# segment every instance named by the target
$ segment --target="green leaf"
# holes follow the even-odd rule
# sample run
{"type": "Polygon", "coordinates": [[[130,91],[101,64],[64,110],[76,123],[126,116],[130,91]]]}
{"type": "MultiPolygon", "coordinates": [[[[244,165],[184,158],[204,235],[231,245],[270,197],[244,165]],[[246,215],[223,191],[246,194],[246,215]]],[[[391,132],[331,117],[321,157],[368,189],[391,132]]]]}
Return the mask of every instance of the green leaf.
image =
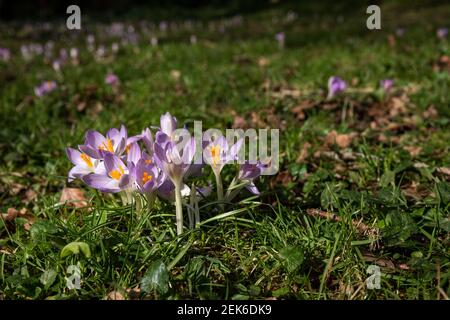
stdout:
{"type": "Polygon", "coordinates": [[[85,257],[89,258],[91,255],[90,249],[88,244],[84,242],[72,242],[68,244],[61,250],[61,258],[63,258],[69,256],[73,254],[79,254],[80,250],[84,255],[85,257]]]}
{"type": "Polygon", "coordinates": [[[57,274],[57,273],[55,270],[51,269],[44,271],[40,278],[40,282],[44,285],[45,290],[47,290],[54,282],[56,278],[57,274]]]}
{"type": "Polygon", "coordinates": [[[167,293],[169,286],[169,275],[167,269],[165,265],[161,260],[157,260],[151,264],[141,281],[141,290],[148,293],[155,290],[161,294],[167,293]]]}
{"type": "Polygon", "coordinates": [[[384,172],[385,173],[381,176],[380,183],[383,188],[384,188],[388,187],[390,184],[395,182],[395,172],[390,170],[388,170],[384,172]]]}
{"type": "Polygon", "coordinates": [[[288,246],[279,251],[280,256],[283,260],[283,264],[287,271],[290,272],[296,271],[301,265],[304,259],[304,257],[303,250],[298,246],[288,246]]]}
{"type": "Polygon", "coordinates": [[[284,296],[290,292],[290,291],[289,287],[282,287],[274,291],[272,291],[272,296],[275,297],[279,297],[284,296]]]}
{"type": "Polygon", "coordinates": [[[436,183],[436,187],[438,191],[439,198],[442,204],[445,206],[450,202],[450,184],[444,181],[443,181],[436,183]]]}
{"type": "Polygon", "coordinates": [[[44,220],[39,220],[34,223],[31,227],[30,232],[31,238],[35,241],[45,241],[47,235],[55,234],[58,230],[54,224],[48,221],[44,220]]]}

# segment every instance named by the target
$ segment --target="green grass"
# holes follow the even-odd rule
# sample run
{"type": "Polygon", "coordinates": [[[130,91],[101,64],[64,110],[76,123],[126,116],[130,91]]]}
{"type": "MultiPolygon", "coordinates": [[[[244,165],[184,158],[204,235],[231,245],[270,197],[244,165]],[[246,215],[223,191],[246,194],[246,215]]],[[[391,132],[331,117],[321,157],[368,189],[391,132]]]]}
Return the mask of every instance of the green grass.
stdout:
{"type": "MultiPolygon", "coordinates": [[[[36,219],[29,230],[23,217],[0,223],[0,299],[101,299],[114,290],[128,298],[191,299],[378,299],[442,299],[450,295],[449,231],[450,177],[437,169],[450,167],[449,93],[450,77],[448,71],[433,71],[433,62],[450,53],[449,42],[436,40],[435,29],[445,24],[450,11],[450,5],[431,6],[396,1],[382,6],[383,22],[381,31],[371,32],[365,28],[365,8],[352,9],[339,7],[283,6],[244,15],[243,25],[229,27],[223,34],[205,27],[155,33],[161,40],[157,47],[150,46],[148,33],[137,46],[122,46],[117,56],[97,62],[85,48],[85,35],[98,33],[97,42],[109,46],[115,40],[103,35],[104,28],[93,23],[87,24],[82,34],[60,31],[25,33],[24,29],[5,24],[0,26],[2,45],[14,50],[10,63],[0,63],[0,212],[6,213],[8,208],[26,208],[36,219]],[[78,209],[58,203],[62,189],[68,185],[66,176],[71,164],[66,158],[64,148],[81,144],[89,127],[103,132],[124,122],[130,133],[137,133],[146,126],[158,124],[160,115],[167,111],[191,126],[193,120],[203,120],[203,127],[230,128],[235,120],[232,111],[246,119],[249,126],[256,127],[265,125],[251,122],[253,112],[259,113],[268,127],[281,126],[281,167],[278,176],[261,178],[257,183],[263,194],[257,199],[244,194],[224,211],[238,210],[227,218],[206,220],[220,214],[213,196],[200,203],[203,225],[176,238],[174,205],[159,200],[151,211],[138,214],[133,206],[124,206],[116,196],[101,194],[87,188],[79,181],[69,185],[85,189],[91,209],[78,209]],[[56,48],[80,47],[80,65],[65,65],[59,75],[40,57],[25,62],[19,55],[20,45],[53,39],[56,48]],[[327,78],[336,74],[353,83],[350,91],[330,104],[324,102],[327,78]],[[82,272],[81,290],[68,290],[66,286],[67,266],[77,264],[82,272]],[[381,290],[366,289],[367,268],[372,263],[381,266],[381,290]],[[33,87],[46,79],[58,81],[57,91],[40,99],[33,96],[33,87]],[[87,257],[82,253],[61,257],[62,248],[74,241],[88,243],[91,255],[87,257]],[[339,134],[355,134],[347,149],[324,141],[333,129],[339,134]],[[390,99],[384,99],[375,91],[383,77],[395,79],[395,89],[390,99]],[[108,71],[116,73],[122,82],[118,92],[103,84],[108,71]],[[306,212],[313,207],[336,215],[339,221],[312,216],[306,212]],[[387,39],[400,26],[407,26],[407,33],[392,46],[387,39]],[[286,48],[280,51],[273,37],[279,31],[286,31],[286,48]],[[158,286],[153,287],[145,281],[155,268],[162,279],[158,286]],[[300,15],[294,23],[282,22],[288,9],[294,9],[300,15]],[[353,223],[359,220],[379,234],[360,233],[353,223]],[[306,104],[313,106],[304,110],[304,119],[295,118],[294,107],[306,104]],[[437,117],[423,115],[431,105],[437,110],[437,117]],[[420,152],[413,156],[404,147],[420,147],[420,152]],[[399,103],[404,110],[397,114],[388,114],[399,103]],[[195,46],[188,42],[192,33],[199,39],[195,46]],[[30,189],[38,195],[31,200],[25,195],[30,189]],[[177,80],[170,74],[177,69],[181,75],[177,80]],[[260,66],[260,58],[268,59],[268,65],[260,66]],[[344,22],[337,22],[338,13],[344,17],[344,22]],[[298,90],[299,94],[290,95],[288,90],[298,90]],[[85,110],[76,110],[84,102],[85,110]]],[[[230,183],[235,168],[226,168],[223,181],[230,183]]],[[[210,22],[217,27],[219,19],[210,22]]]]}

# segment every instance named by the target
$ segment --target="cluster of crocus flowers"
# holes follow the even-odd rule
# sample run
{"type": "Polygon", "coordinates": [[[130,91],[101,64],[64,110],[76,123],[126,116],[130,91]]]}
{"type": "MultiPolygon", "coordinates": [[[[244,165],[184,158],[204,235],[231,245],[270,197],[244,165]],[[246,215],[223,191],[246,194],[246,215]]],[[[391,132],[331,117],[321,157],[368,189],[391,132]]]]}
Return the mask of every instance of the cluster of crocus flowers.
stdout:
{"type": "MultiPolygon", "coordinates": [[[[338,76],[331,76],[328,80],[328,90],[327,99],[331,99],[337,96],[347,90],[348,88],[347,82],[345,80],[338,76]]],[[[394,85],[394,80],[390,79],[383,79],[379,81],[380,88],[384,94],[389,94],[391,91],[394,85]]]]}
{"type": "MultiPolygon", "coordinates": [[[[78,146],[78,149],[66,148],[67,156],[74,166],[69,172],[68,177],[69,182],[75,179],[80,179],[89,186],[102,192],[115,193],[121,193],[129,200],[140,193],[147,200],[149,207],[157,197],[175,202],[177,234],[181,234],[183,230],[183,196],[190,196],[191,201],[209,195],[211,188],[189,188],[186,183],[187,178],[201,172],[205,165],[210,165],[216,178],[217,186],[218,202],[224,202],[224,193],[220,174],[224,166],[237,159],[237,155],[244,139],[240,139],[230,146],[224,136],[214,137],[207,137],[203,133],[201,146],[197,146],[195,138],[191,136],[188,130],[183,128],[177,130],[177,119],[168,113],[161,116],[160,125],[154,135],[148,127],[139,134],[134,136],[129,136],[125,126],[108,130],[105,135],[95,130],[90,130],[86,132],[84,144],[78,146]],[[203,151],[198,164],[194,159],[197,151],[203,151]]],[[[259,192],[253,182],[261,173],[262,165],[245,162],[241,165],[237,175],[227,192],[228,200],[236,196],[236,183],[257,195],[259,192]]],[[[196,212],[196,226],[200,222],[196,212]]],[[[194,204],[191,208],[199,206],[194,204]]]]}

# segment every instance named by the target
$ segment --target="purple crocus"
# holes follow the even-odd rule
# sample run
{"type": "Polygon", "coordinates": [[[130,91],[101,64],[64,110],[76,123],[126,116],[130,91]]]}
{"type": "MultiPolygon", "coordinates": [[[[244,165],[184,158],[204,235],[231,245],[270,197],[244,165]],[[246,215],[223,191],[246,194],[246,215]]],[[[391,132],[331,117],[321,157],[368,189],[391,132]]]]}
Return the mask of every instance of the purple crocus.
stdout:
{"type": "Polygon", "coordinates": [[[285,44],[285,34],[284,32],[280,32],[275,35],[275,38],[278,43],[280,48],[284,48],[285,44]]]}
{"type": "Polygon", "coordinates": [[[0,60],[4,61],[6,61],[4,62],[9,61],[10,57],[10,50],[7,48],[1,48],[0,46],[0,60]]]}
{"type": "Polygon", "coordinates": [[[138,191],[144,194],[148,195],[154,193],[164,182],[166,180],[164,175],[156,165],[149,159],[141,158],[138,162],[136,166],[135,173],[135,179],[137,186],[138,191]]]}
{"type": "Polygon", "coordinates": [[[55,81],[45,81],[38,86],[34,88],[34,93],[35,91],[36,96],[41,97],[51,92],[57,88],[57,85],[55,81]]]}
{"type": "Polygon", "coordinates": [[[93,173],[102,174],[106,174],[106,170],[102,161],[97,160],[92,158],[88,155],[77,150],[72,148],[66,148],[66,152],[69,159],[75,166],[69,171],[68,177],[68,181],[70,182],[77,178],[82,179],[86,175],[93,173]]]}
{"type": "Polygon", "coordinates": [[[119,80],[118,76],[112,73],[108,73],[105,77],[105,82],[106,84],[111,86],[114,87],[118,86],[120,84],[120,80],[119,80]]]}
{"type": "Polygon", "coordinates": [[[399,37],[403,37],[405,35],[406,31],[406,29],[402,27],[400,27],[396,29],[395,32],[398,38],[399,37]]]}
{"type": "Polygon", "coordinates": [[[85,183],[91,187],[99,190],[105,192],[115,193],[132,187],[134,180],[133,174],[130,174],[130,170],[123,162],[119,157],[112,153],[106,153],[104,159],[105,173],[95,173],[83,176],[82,179],[85,183]]]}
{"type": "Polygon", "coordinates": [[[190,167],[194,156],[196,147],[194,138],[183,136],[181,141],[177,142],[170,140],[169,136],[162,131],[158,131],[156,135],[156,143],[154,144],[155,160],[157,164],[168,177],[169,177],[175,188],[176,221],[177,233],[179,236],[183,231],[183,217],[181,192],[183,184],[183,178],[190,167]],[[161,140],[161,144],[157,142],[161,140]]]}
{"type": "Polygon", "coordinates": [[[120,130],[113,128],[107,131],[106,137],[100,133],[93,130],[89,130],[86,134],[85,140],[85,144],[79,146],[80,150],[95,159],[101,159],[108,153],[112,153],[120,157],[126,149],[127,133],[126,127],[122,125],[120,130]]]}
{"type": "Polygon", "coordinates": [[[332,98],[339,93],[344,91],[347,87],[347,83],[341,78],[337,76],[333,76],[329,78],[328,83],[328,94],[327,98],[330,99],[332,98]]]}
{"type": "Polygon", "coordinates": [[[380,81],[380,85],[383,90],[387,93],[392,89],[394,82],[392,79],[384,79],[380,81]]]}
{"type": "MultiPolygon", "coordinates": [[[[177,143],[173,141],[170,141],[162,145],[156,142],[154,146],[155,154],[155,160],[160,167],[164,172],[172,181],[176,185],[181,183],[184,176],[190,167],[195,153],[196,146],[195,139],[191,136],[186,143],[177,143]]],[[[159,131],[157,134],[157,139],[159,134],[163,133],[159,131]]]]}
{"type": "Polygon", "coordinates": [[[174,138],[173,134],[176,129],[177,125],[177,119],[174,117],[168,112],[161,116],[160,121],[160,126],[161,132],[165,134],[164,135],[160,134],[156,139],[157,139],[157,143],[162,144],[160,145],[164,144],[170,140],[175,140],[172,138],[174,138]]]}
{"type": "Polygon", "coordinates": [[[264,170],[268,166],[258,161],[254,164],[253,164],[248,161],[245,162],[245,163],[241,165],[239,171],[238,176],[238,180],[248,182],[245,186],[250,192],[256,195],[259,195],[259,191],[253,181],[255,179],[260,176],[264,170]]]}
{"type": "Polygon", "coordinates": [[[449,30],[447,29],[449,28],[443,27],[442,28],[438,28],[436,32],[437,36],[439,39],[443,39],[447,38],[449,30]]]}
{"type": "Polygon", "coordinates": [[[217,193],[218,201],[223,201],[223,186],[221,176],[221,171],[225,165],[236,159],[243,142],[243,138],[239,139],[234,145],[230,146],[229,145],[226,139],[222,134],[214,140],[210,140],[209,142],[203,150],[203,158],[205,162],[210,165],[212,169],[215,176],[216,182],[217,193]]]}
{"type": "Polygon", "coordinates": [[[243,140],[241,137],[236,143],[231,146],[228,143],[226,138],[222,135],[214,140],[207,141],[207,144],[203,151],[203,157],[206,163],[210,165],[215,174],[219,175],[224,166],[237,158],[238,153],[242,146],[243,140]]]}

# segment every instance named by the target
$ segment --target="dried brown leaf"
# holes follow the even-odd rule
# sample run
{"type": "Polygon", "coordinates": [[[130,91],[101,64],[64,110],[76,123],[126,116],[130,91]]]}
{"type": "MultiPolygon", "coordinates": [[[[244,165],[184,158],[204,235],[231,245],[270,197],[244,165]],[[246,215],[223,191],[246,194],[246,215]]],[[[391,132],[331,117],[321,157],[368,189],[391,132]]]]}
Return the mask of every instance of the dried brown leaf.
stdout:
{"type": "Polygon", "coordinates": [[[86,207],[88,204],[84,194],[84,190],[77,188],[64,188],[62,191],[60,199],[60,203],[61,203],[78,208],[86,207]]]}

